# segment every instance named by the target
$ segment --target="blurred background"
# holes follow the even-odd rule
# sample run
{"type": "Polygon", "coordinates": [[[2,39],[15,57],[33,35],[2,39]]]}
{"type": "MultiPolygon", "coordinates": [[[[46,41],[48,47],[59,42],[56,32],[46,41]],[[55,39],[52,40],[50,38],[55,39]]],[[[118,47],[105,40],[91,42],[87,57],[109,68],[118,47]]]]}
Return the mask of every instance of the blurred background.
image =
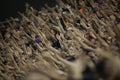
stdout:
{"type": "Polygon", "coordinates": [[[31,5],[32,6],[34,6],[32,7],[38,10],[41,10],[39,9],[45,5],[43,4],[47,4],[52,7],[53,6],[55,5],[55,0],[0,0],[0,21],[3,21],[7,19],[5,18],[13,17],[17,17],[18,16],[18,12],[24,12],[25,10],[25,4],[27,3],[31,5]]]}

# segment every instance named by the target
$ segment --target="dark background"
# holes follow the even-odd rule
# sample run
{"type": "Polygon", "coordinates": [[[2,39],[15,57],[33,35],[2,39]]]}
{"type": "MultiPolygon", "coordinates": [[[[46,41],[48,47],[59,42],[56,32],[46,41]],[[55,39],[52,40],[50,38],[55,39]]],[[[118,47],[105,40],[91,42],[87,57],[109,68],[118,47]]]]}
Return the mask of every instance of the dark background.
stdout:
{"type": "Polygon", "coordinates": [[[3,21],[7,19],[5,18],[13,17],[17,17],[18,15],[18,10],[20,12],[24,12],[25,10],[25,4],[27,3],[34,7],[35,9],[40,10],[40,8],[44,6],[44,4],[48,4],[50,6],[54,6],[55,4],[55,0],[0,0],[0,21],[3,21]]]}

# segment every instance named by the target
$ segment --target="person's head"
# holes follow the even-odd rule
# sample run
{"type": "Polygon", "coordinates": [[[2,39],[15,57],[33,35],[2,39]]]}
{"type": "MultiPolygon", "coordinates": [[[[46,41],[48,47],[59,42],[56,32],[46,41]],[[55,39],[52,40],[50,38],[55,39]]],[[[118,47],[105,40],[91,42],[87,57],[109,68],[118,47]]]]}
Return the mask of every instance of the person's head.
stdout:
{"type": "Polygon", "coordinates": [[[46,76],[38,72],[32,72],[27,75],[25,80],[49,80],[51,79],[46,76]]]}

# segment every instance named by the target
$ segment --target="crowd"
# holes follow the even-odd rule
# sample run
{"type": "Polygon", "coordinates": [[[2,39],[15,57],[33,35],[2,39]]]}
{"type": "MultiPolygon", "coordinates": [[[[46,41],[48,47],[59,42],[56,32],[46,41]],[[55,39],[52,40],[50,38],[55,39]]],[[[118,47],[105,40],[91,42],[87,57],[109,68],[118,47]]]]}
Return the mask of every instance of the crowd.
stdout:
{"type": "Polygon", "coordinates": [[[63,0],[65,1],[60,0],[56,0],[57,3],[55,7],[50,7],[46,5],[39,11],[32,8],[30,5],[26,4],[26,10],[23,14],[19,12],[20,17],[16,18],[12,18],[12,17],[4,22],[0,22],[0,80],[120,80],[120,0],[63,0]]]}

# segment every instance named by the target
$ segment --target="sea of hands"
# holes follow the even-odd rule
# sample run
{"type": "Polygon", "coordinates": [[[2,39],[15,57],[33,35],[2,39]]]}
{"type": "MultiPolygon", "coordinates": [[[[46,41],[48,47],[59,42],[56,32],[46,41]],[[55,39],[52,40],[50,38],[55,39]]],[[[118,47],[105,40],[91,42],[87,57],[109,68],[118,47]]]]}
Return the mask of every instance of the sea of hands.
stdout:
{"type": "Polygon", "coordinates": [[[65,0],[66,3],[60,0],[56,0],[58,5],[52,8],[46,5],[39,11],[33,9],[30,5],[26,4],[26,13],[20,13],[20,18],[12,18],[12,17],[5,22],[0,24],[1,31],[3,29],[4,35],[2,32],[0,35],[0,80],[120,80],[120,55],[119,57],[120,49],[120,34],[119,36],[120,30],[120,25],[119,21],[120,17],[119,15],[120,11],[117,7],[118,0],[91,0],[89,3],[89,0],[79,0],[81,1],[73,0],[65,0]]]}

